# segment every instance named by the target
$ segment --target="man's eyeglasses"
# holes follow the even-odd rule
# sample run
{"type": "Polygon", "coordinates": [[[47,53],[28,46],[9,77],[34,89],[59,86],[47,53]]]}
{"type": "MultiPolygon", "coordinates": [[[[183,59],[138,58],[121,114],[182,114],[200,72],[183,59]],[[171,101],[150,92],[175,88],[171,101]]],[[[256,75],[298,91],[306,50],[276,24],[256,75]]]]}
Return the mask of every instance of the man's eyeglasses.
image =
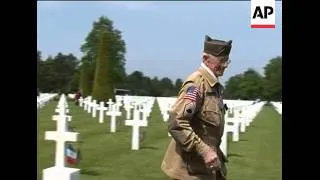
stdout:
{"type": "Polygon", "coordinates": [[[221,62],[220,63],[225,65],[229,65],[231,63],[231,59],[226,59],[228,60],[223,59],[219,61],[221,62]]]}

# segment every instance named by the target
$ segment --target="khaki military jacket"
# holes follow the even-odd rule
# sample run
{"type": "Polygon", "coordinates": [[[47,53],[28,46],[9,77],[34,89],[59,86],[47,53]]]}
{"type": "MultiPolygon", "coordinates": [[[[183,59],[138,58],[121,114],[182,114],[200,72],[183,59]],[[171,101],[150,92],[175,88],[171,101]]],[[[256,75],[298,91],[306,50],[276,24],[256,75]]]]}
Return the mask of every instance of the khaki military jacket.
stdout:
{"type": "Polygon", "coordinates": [[[161,166],[162,171],[172,179],[187,180],[216,180],[216,174],[218,170],[224,179],[226,175],[226,170],[225,163],[227,160],[219,148],[224,129],[224,119],[225,109],[222,98],[223,86],[214,77],[210,75],[208,71],[201,66],[198,70],[190,75],[183,84],[176,101],[169,112],[170,115],[168,123],[168,129],[172,137],[171,141],[164,156],[161,166]],[[219,157],[220,163],[217,171],[207,168],[201,155],[207,152],[210,146],[215,149],[219,157]]]}

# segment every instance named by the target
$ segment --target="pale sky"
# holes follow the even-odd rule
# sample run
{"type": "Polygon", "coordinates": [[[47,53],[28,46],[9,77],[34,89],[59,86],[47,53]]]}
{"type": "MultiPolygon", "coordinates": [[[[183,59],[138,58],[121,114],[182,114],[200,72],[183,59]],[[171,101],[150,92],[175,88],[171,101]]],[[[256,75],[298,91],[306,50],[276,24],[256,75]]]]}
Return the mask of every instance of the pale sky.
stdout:
{"type": "Polygon", "coordinates": [[[80,59],[82,55],[80,48],[89,32],[91,31],[93,22],[101,16],[106,16],[114,22],[114,27],[122,32],[122,36],[126,44],[126,72],[129,74],[136,70],[143,72],[147,76],[152,77],[156,76],[160,78],[168,77],[174,81],[178,78],[184,79],[191,73],[198,68],[201,62],[201,55],[203,48],[204,35],[208,35],[216,39],[233,40],[233,45],[230,56],[232,62],[221,79],[223,83],[232,76],[243,72],[249,68],[253,68],[263,74],[263,68],[271,58],[282,55],[282,1],[276,1],[276,29],[250,29],[250,1],[229,1],[225,2],[203,1],[181,1],[177,2],[167,1],[158,2],[154,1],[119,1],[115,2],[109,1],[69,1],[65,2],[59,1],[40,1],[37,8],[37,47],[42,53],[44,59],[50,55],[54,56],[59,52],[66,54],[72,53],[80,59]]]}

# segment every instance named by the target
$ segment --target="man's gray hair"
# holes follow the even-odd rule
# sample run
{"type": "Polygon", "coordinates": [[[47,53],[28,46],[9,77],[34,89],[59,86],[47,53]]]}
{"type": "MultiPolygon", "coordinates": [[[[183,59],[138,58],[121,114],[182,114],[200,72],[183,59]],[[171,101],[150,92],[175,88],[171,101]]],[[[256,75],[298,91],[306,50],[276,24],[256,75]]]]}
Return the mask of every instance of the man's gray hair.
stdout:
{"type": "Polygon", "coordinates": [[[217,58],[211,54],[209,54],[204,52],[203,51],[202,56],[208,56],[210,58],[217,58]]]}

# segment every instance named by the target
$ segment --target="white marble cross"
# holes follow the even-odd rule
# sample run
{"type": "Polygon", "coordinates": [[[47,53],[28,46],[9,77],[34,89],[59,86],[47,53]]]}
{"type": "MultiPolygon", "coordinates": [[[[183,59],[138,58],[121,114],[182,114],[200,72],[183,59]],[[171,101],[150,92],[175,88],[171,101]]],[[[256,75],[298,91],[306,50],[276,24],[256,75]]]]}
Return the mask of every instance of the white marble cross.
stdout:
{"type": "Polygon", "coordinates": [[[93,97],[89,96],[85,98],[84,103],[84,110],[88,112],[89,112],[91,99],[93,97]]]}
{"type": "Polygon", "coordinates": [[[148,122],[147,118],[148,116],[147,103],[144,102],[140,104],[139,107],[139,113],[140,115],[141,113],[142,119],[144,122],[145,120],[148,127],[148,122]]]}
{"type": "Polygon", "coordinates": [[[132,101],[132,97],[130,96],[124,96],[123,98],[123,102],[124,106],[123,106],[126,111],[126,119],[130,119],[131,117],[131,109],[133,109],[132,101]]]}
{"type": "Polygon", "coordinates": [[[57,108],[55,110],[56,113],[59,113],[59,115],[54,115],[52,116],[52,120],[57,121],[61,119],[62,118],[63,118],[68,121],[71,121],[72,117],[71,116],[66,114],[67,113],[69,113],[69,109],[67,109],[67,105],[66,103],[62,105],[61,103],[61,99],[64,99],[62,98],[64,97],[60,98],[57,108]]]}
{"type": "Polygon", "coordinates": [[[116,118],[117,116],[121,116],[123,114],[119,111],[118,110],[116,102],[115,104],[109,104],[108,111],[106,113],[107,116],[111,116],[110,128],[110,132],[112,132],[112,133],[116,132],[116,118]]]}
{"type": "Polygon", "coordinates": [[[107,111],[108,109],[108,108],[104,106],[104,102],[102,101],[100,101],[100,105],[96,108],[99,112],[99,123],[103,123],[104,121],[104,111],[107,111]]]}
{"type": "Polygon", "coordinates": [[[97,104],[97,100],[93,100],[92,104],[91,102],[92,110],[92,117],[95,118],[96,116],[97,107],[100,105],[97,104]]]}
{"type": "Polygon", "coordinates": [[[112,99],[109,99],[107,103],[108,105],[108,107],[112,105],[113,103],[112,99]]]}
{"type": "Polygon", "coordinates": [[[90,99],[88,101],[88,107],[87,111],[88,113],[92,113],[93,103],[94,103],[92,99],[92,97],[90,97],[90,99]]]}
{"type": "Polygon", "coordinates": [[[139,115],[139,111],[135,110],[134,111],[133,119],[131,120],[125,120],[125,125],[128,126],[132,126],[133,130],[132,131],[132,140],[131,149],[134,150],[139,150],[139,128],[142,127],[146,127],[147,125],[146,121],[140,120],[139,115]]]}
{"type": "MultiPolygon", "coordinates": [[[[65,142],[73,142],[77,141],[79,133],[73,132],[67,132],[66,127],[67,127],[67,123],[65,115],[65,105],[62,103],[59,108],[59,114],[60,118],[56,119],[57,125],[57,130],[55,131],[46,131],[45,134],[45,139],[48,140],[52,140],[56,141],[55,164],[53,167],[50,167],[43,170],[43,180],[79,180],[80,174],[80,169],[72,168],[65,167],[65,142]]],[[[65,102],[66,102],[65,95],[62,95],[59,99],[65,102]]]]}
{"type": "Polygon", "coordinates": [[[64,114],[60,115],[62,114],[58,115],[54,115],[52,116],[52,120],[57,121],[61,119],[61,118],[65,118],[66,120],[70,122],[72,120],[72,116],[64,114]]]}
{"type": "Polygon", "coordinates": [[[68,104],[67,105],[66,101],[63,100],[63,96],[62,98],[60,98],[56,108],[55,111],[57,113],[59,113],[61,108],[67,113],[69,113],[68,104]]]}
{"type": "Polygon", "coordinates": [[[60,108],[60,115],[59,113],[60,118],[56,120],[57,124],[57,130],[55,131],[46,131],[45,134],[45,139],[48,140],[52,140],[56,141],[55,167],[65,167],[65,142],[76,142],[79,133],[73,132],[68,132],[66,128],[67,127],[67,123],[64,110],[62,109],[64,108],[60,108]]]}
{"type": "Polygon", "coordinates": [[[234,110],[234,118],[237,118],[239,122],[240,126],[240,132],[245,132],[246,130],[246,126],[248,119],[245,115],[248,110],[246,108],[242,108],[242,109],[241,113],[240,110],[234,110]]]}
{"type": "Polygon", "coordinates": [[[79,100],[79,107],[82,107],[83,105],[84,100],[83,97],[80,97],[79,100]]]}
{"type": "Polygon", "coordinates": [[[129,104],[125,104],[124,107],[126,111],[126,118],[129,119],[131,118],[131,109],[133,109],[133,106],[132,105],[128,103],[129,104]]]}
{"type": "Polygon", "coordinates": [[[227,113],[225,116],[225,126],[224,131],[228,132],[226,133],[231,132],[232,134],[232,140],[238,142],[239,140],[239,119],[236,117],[228,117],[227,113]]]}
{"type": "MultiPolygon", "coordinates": [[[[55,113],[59,113],[60,109],[58,106],[55,110],[55,113]]],[[[65,109],[65,112],[68,113],[69,113],[69,109],[65,109]]]]}

